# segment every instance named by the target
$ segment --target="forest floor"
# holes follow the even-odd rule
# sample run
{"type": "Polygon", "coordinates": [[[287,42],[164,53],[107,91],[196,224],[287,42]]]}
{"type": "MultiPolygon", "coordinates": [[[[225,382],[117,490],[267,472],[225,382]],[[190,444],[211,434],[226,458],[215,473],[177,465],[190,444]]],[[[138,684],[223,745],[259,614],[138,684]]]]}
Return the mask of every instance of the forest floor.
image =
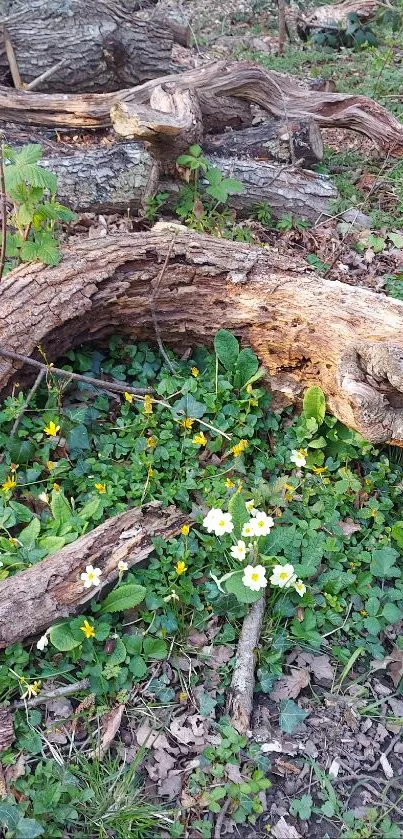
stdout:
{"type": "MultiPolygon", "coordinates": [[[[403,524],[401,512],[403,465],[400,449],[372,446],[319,409],[273,411],[252,352],[246,359],[223,333],[212,352],[197,347],[180,360],[169,353],[173,372],[155,349],[112,338],[109,348],[83,347],[68,354],[63,365],[80,373],[127,382],[131,387],[152,387],[158,401],[149,405],[80,384],[63,388],[50,372],[21,418],[24,394],[13,392],[0,409],[0,581],[40,560],[127,507],[155,501],[176,505],[195,520],[169,543],[158,539],[147,567],[121,574],[120,583],[145,587],[142,602],[120,612],[104,610],[95,596],[84,613],[41,641],[0,650],[0,702],[13,713],[15,738],[0,755],[0,839],[74,839],[154,839],[220,839],[224,837],[291,839],[398,839],[403,836],[403,524]],[[232,509],[236,496],[269,514],[275,522],[258,546],[267,567],[291,564],[307,591],[270,587],[257,658],[255,703],[248,736],[239,736],[225,710],[241,623],[250,606],[220,579],[235,566],[230,554],[231,536],[209,534],[201,522],[208,508],[232,509]],[[100,761],[90,756],[102,740],[104,755],[100,761]],[[62,693],[85,678],[89,687],[62,693]],[[50,691],[61,688],[61,695],[45,700],[50,691]],[[20,417],[17,434],[10,434],[16,417],[20,417]],[[182,408],[189,421],[178,419],[182,408]]],[[[312,226],[290,214],[274,220],[268,207],[233,226],[234,238],[269,245],[309,263],[324,276],[403,299],[403,161],[381,155],[362,136],[336,129],[324,131],[325,158],[316,170],[332,177],[340,190],[331,219],[312,226]]],[[[184,66],[197,66],[211,58],[247,58],[284,73],[334,80],[337,90],[370,95],[401,117],[402,34],[377,23],[377,47],[335,50],[294,41],[277,56],[276,17],[266,3],[190,1],[195,47],[176,49],[184,66]]],[[[151,225],[150,221],[85,213],[69,229],[70,239],[151,225]]],[[[86,143],[85,131],[73,142],[86,143]]]]}

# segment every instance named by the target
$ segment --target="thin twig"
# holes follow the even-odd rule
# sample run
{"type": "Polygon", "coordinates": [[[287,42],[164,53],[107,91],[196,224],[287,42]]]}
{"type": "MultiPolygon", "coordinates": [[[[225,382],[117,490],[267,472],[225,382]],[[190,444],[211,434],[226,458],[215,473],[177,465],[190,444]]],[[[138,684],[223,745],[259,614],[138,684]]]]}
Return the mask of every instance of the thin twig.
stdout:
{"type": "Polygon", "coordinates": [[[225,817],[231,802],[230,795],[225,800],[217,817],[215,826],[214,835],[214,839],[220,839],[224,820],[225,817]]]}
{"type": "Polygon", "coordinates": [[[6,255],[7,220],[7,200],[5,184],[4,165],[4,145],[2,142],[0,150],[0,186],[1,194],[0,198],[1,204],[2,228],[1,237],[0,266],[0,282],[3,275],[5,263],[6,255]]]}
{"type": "Polygon", "coordinates": [[[161,270],[158,276],[150,301],[150,308],[158,346],[162,356],[163,356],[172,374],[174,374],[175,370],[167,354],[163,345],[158,324],[154,303],[167,267],[175,239],[175,234],[171,241],[161,270]]]}
{"type": "Polygon", "coordinates": [[[127,392],[134,395],[143,395],[153,393],[153,390],[149,388],[133,388],[126,383],[122,383],[115,381],[111,382],[80,374],[65,370],[55,367],[51,364],[45,364],[24,355],[0,348],[0,355],[13,360],[20,361],[57,377],[83,382],[94,386],[102,390],[108,390],[113,392],[122,393],[127,392]]]}
{"type": "Polygon", "coordinates": [[[51,76],[67,63],[67,58],[63,58],[32,81],[26,85],[26,90],[33,90],[39,86],[40,84],[51,76]]]}
{"type": "Polygon", "coordinates": [[[15,420],[10,433],[10,439],[12,439],[15,435],[22,418],[28,407],[32,399],[39,387],[45,375],[46,370],[40,369],[36,379],[30,391],[29,392],[25,402],[21,409],[19,414],[15,420]]]}
{"type": "Polygon", "coordinates": [[[12,43],[7,28],[3,25],[3,32],[5,44],[6,53],[14,86],[17,89],[23,89],[23,85],[20,74],[17,61],[12,43]]]}
{"type": "Polygon", "coordinates": [[[58,697],[77,693],[89,688],[90,684],[89,678],[85,678],[72,684],[68,684],[49,691],[44,691],[39,695],[28,700],[16,700],[11,704],[11,708],[14,710],[22,709],[27,707],[30,708],[38,706],[58,697]]]}

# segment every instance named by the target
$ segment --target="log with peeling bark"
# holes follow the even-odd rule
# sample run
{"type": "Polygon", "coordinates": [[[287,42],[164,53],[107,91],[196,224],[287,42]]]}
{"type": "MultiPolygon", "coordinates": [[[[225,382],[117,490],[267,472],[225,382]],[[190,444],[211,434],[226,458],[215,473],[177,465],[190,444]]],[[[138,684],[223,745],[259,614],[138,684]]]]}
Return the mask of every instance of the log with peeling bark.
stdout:
{"type": "Polygon", "coordinates": [[[159,503],[154,502],[141,508],[131,509],[110,519],[51,556],[10,578],[0,582],[0,649],[25,638],[37,635],[57,621],[79,612],[99,591],[115,582],[119,576],[118,561],[125,561],[130,569],[144,560],[153,552],[153,538],[169,539],[178,534],[181,527],[189,519],[173,506],[163,509],[159,503]],[[85,589],[80,575],[88,564],[101,569],[102,573],[100,586],[85,589]]]}
{"type": "MultiPolygon", "coordinates": [[[[215,98],[219,106],[220,97],[240,99],[257,104],[279,119],[294,120],[314,119],[321,127],[340,127],[366,134],[377,146],[395,155],[403,153],[403,125],[383,107],[367,97],[322,91],[311,90],[295,78],[264,69],[250,62],[218,62],[203,68],[153,80],[136,87],[112,93],[79,95],[69,94],[45,94],[15,90],[0,86],[0,119],[29,124],[74,127],[103,127],[111,124],[111,108],[121,103],[126,104],[128,116],[136,114],[136,106],[149,105],[151,95],[155,87],[171,85],[180,90],[194,90],[204,98],[215,98]]],[[[202,114],[204,106],[200,99],[202,114]]]]}
{"type": "MultiPolygon", "coordinates": [[[[173,233],[171,227],[140,234],[124,234],[79,242],[65,250],[62,262],[56,268],[33,264],[21,266],[3,278],[0,302],[0,347],[32,356],[40,344],[50,362],[84,341],[101,341],[114,332],[125,334],[132,340],[155,340],[153,309],[162,341],[181,351],[197,344],[211,344],[218,329],[224,327],[233,331],[244,345],[252,347],[267,370],[266,381],[273,391],[285,394],[290,401],[300,397],[305,387],[316,384],[325,390],[329,410],[348,426],[356,429],[367,439],[375,442],[392,441],[403,446],[403,303],[357,287],[322,279],[309,266],[274,251],[185,232],[173,233]],[[158,281],[158,295],[152,291],[158,281]],[[161,266],[167,261],[161,278],[161,266]]],[[[16,379],[21,382],[25,376],[20,364],[0,357],[0,388],[6,393],[16,379]]]]}
{"type": "MultiPolygon", "coordinates": [[[[71,0],[67,3],[56,0],[21,0],[14,2],[6,26],[14,51],[22,81],[27,85],[59,64],[58,68],[44,79],[39,88],[48,91],[108,91],[130,86],[173,71],[172,48],[175,38],[185,42],[187,28],[174,19],[171,26],[168,14],[160,19],[155,9],[150,15],[138,10],[140,4],[125,0],[95,0],[89,3],[85,0],[71,0]]],[[[0,44],[0,73],[3,77],[9,68],[5,45],[0,44]]]]}
{"type": "Polygon", "coordinates": [[[304,167],[308,168],[322,160],[324,148],[320,129],[313,120],[293,122],[288,122],[278,120],[265,123],[238,131],[231,131],[219,136],[207,136],[203,143],[204,151],[230,157],[235,156],[246,158],[250,157],[255,158],[288,162],[300,161],[304,167]]]}
{"type": "Polygon", "coordinates": [[[329,4],[315,8],[309,13],[302,10],[298,18],[298,25],[305,33],[309,35],[311,31],[317,31],[323,29],[335,28],[336,30],[345,29],[348,25],[350,15],[356,14],[361,22],[366,22],[372,19],[383,4],[378,0],[343,0],[343,2],[329,4]]]}
{"type": "MultiPolygon", "coordinates": [[[[79,212],[87,211],[107,213],[145,210],[147,199],[158,191],[167,192],[171,195],[170,206],[174,203],[181,185],[179,181],[163,175],[153,155],[139,143],[122,142],[106,147],[99,145],[92,147],[86,146],[67,151],[58,143],[47,143],[48,154],[41,160],[41,164],[55,173],[58,180],[58,199],[72,209],[79,212]]],[[[244,190],[241,194],[229,196],[227,204],[237,210],[239,216],[247,215],[257,204],[268,203],[276,217],[290,212],[314,222],[329,214],[332,200],[337,197],[337,190],[327,177],[282,164],[258,160],[209,155],[208,159],[226,175],[241,180],[244,190]]]]}
{"type": "Polygon", "coordinates": [[[227,700],[226,709],[236,730],[242,735],[246,735],[251,726],[251,718],[253,707],[253,701],[255,681],[255,667],[257,651],[263,622],[266,600],[264,592],[258,601],[253,603],[244,619],[238,643],[233,673],[227,700]]]}

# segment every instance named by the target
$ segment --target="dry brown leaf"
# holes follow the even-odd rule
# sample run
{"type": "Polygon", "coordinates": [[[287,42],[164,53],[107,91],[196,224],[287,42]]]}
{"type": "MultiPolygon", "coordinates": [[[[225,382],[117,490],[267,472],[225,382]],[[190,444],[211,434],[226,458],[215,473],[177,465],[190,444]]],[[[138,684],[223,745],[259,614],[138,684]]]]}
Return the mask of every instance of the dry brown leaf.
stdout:
{"type": "Polygon", "coordinates": [[[155,781],[160,781],[166,778],[170,770],[172,770],[175,765],[176,759],[163,749],[156,749],[153,755],[154,761],[147,764],[146,769],[151,779],[155,781]]]}
{"type": "Polygon", "coordinates": [[[397,699],[393,697],[388,697],[387,701],[391,708],[395,717],[403,719],[403,699],[397,699]]]}
{"type": "Polygon", "coordinates": [[[385,657],[384,659],[371,661],[371,668],[374,672],[380,669],[386,669],[388,674],[392,680],[394,687],[398,687],[399,683],[403,676],[403,650],[394,649],[390,655],[385,657]]]}
{"type": "Polygon", "coordinates": [[[162,780],[158,785],[158,795],[167,797],[169,801],[176,798],[182,793],[183,779],[183,775],[182,770],[177,770],[173,772],[170,772],[166,779],[162,780]]]}
{"type": "Polygon", "coordinates": [[[194,628],[189,635],[187,640],[189,645],[200,649],[207,645],[208,641],[206,634],[195,629],[194,628]]]}
{"type": "Polygon", "coordinates": [[[333,681],[335,673],[334,669],[330,662],[328,655],[316,655],[308,653],[301,653],[298,657],[298,664],[307,666],[317,680],[333,681]]]}
{"type": "Polygon", "coordinates": [[[5,770],[5,776],[7,785],[10,790],[13,782],[25,774],[25,770],[26,760],[24,755],[21,751],[16,761],[13,765],[7,766],[5,770]]]}
{"type": "Polygon", "coordinates": [[[301,834],[291,825],[287,823],[284,817],[281,817],[277,823],[270,830],[270,835],[276,839],[301,839],[301,834]]]}
{"type": "Polygon", "coordinates": [[[101,720],[101,738],[97,747],[87,756],[91,759],[96,758],[101,760],[110,746],[120,727],[125,704],[119,704],[106,713],[101,720]]]}
{"type": "Polygon", "coordinates": [[[348,517],[346,519],[338,521],[337,524],[342,531],[344,535],[349,536],[361,530],[361,526],[348,517]]]}
{"type": "Polygon", "coordinates": [[[304,669],[295,669],[287,676],[281,677],[276,683],[269,695],[272,700],[276,702],[283,700],[297,698],[302,690],[309,684],[310,678],[308,670],[304,669]]]}
{"type": "Polygon", "coordinates": [[[300,775],[301,769],[294,764],[290,762],[283,760],[279,758],[274,761],[275,765],[279,771],[283,774],[291,773],[296,775],[300,775]]]}
{"type": "Polygon", "coordinates": [[[191,716],[185,715],[173,719],[169,727],[169,730],[179,745],[190,745],[200,747],[207,745],[207,740],[205,734],[205,727],[203,718],[200,715],[196,714],[191,716]]]}
{"type": "Polygon", "coordinates": [[[219,645],[215,646],[212,645],[202,648],[202,652],[209,656],[209,660],[206,663],[209,667],[215,670],[227,663],[232,657],[234,653],[233,648],[223,645],[219,645]]]}
{"type": "Polygon", "coordinates": [[[246,781],[242,776],[239,765],[235,764],[227,763],[225,766],[225,770],[228,780],[236,784],[242,784],[246,781]]]}

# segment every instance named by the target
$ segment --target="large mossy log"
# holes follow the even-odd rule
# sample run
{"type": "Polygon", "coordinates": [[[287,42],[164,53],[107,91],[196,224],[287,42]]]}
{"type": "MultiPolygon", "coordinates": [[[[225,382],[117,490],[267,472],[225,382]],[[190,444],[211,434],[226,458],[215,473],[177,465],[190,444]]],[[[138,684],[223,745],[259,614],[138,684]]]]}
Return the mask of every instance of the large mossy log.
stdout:
{"type": "Polygon", "coordinates": [[[83,606],[105,587],[117,581],[119,574],[118,563],[123,560],[130,568],[144,561],[153,552],[153,538],[169,539],[179,533],[181,527],[189,518],[173,507],[163,508],[155,502],[140,508],[131,509],[104,522],[96,528],[42,561],[0,583],[0,649],[45,630],[56,621],[77,613],[83,606]],[[80,577],[88,564],[101,569],[100,586],[85,589],[80,577]]]}
{"type": "MultiPolygon", "coordinates": [[[[403,446],[403,303],[363,289],[321,279],[307,266],[267,248],[259,248],[200,235],[163,229],[139,234],[127,234],[80,242],[66,250],[59,266],[46,268],[36,263],[19,267],[3,279],[0,301],[0,348],[32,356],[40,345],[51,361],[82,341],[100,341],[112,333],[124,333],[132,340],[155,340],[154,322],[157,318],[161,340],[181,351],[196,344],[210,344],[221,326],[233,331],[244,345],[252,346],[267,370],[267,385],[295,400],[307,385],[319,384],[326,393],[329,409],[342,421],[371,441],[395,441],[403,446]]],[[[20,382],[25,374],[17,363],[3,357],[0,361],[0,388],[6,393],[17,376],[20,382]]]]}

